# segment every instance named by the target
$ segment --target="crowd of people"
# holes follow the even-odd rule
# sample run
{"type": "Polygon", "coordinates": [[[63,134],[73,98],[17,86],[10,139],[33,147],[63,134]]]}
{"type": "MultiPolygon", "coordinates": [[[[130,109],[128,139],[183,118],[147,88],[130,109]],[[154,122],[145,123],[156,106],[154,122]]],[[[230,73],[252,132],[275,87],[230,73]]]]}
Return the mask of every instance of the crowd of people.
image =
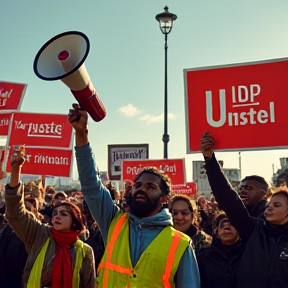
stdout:
{"type": "Polygon", "coordinates": [[[25,162],[25,156],[17,150],[12,157],[10,181],[5,187],[5,202],[0,204],[0,288],[37,288],[120,287],[235,288],[269,288],[288,287],[288,199],[288,192],[283,189],[269,195],[269,186],[262,176],[254,175],[243,178],[235,191],[222,172],[213,150],[214,138],[205,132],[200,142],[212,194],[208,199],[202,194],[196,200],[179,194],[170,199],[171,185],[169,177],[154,167],[145,167],[139,175],[125,183],[125,191],[120,194],[111,182],[102,183],[96,169],[93,152],[88,137],[88,114],[74,103],[67,118],[75,130],[75,151],[81,191],[57,191],[52,187],[41,188],[38,184],[32,181],[24,183],[20,181],[21,169],[25,162]]]}

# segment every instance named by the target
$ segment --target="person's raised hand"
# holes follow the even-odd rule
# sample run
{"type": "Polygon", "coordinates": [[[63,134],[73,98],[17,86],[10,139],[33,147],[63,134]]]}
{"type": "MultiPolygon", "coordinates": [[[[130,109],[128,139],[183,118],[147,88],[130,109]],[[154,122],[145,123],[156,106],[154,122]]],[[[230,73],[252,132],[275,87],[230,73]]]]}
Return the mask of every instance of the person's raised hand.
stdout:
{"type": "Polygon", "coordinates": [[[88,114],[85,110],[81,109],[81,108],[78,104],[74,103],[73,102],[72,107],[74,108],[69,110],[68,118],[68,122],[72,125],[76,132],[82,132],[87,131],[88,127],[88,114]]]}
{"type": "Polygon", "coordinates": [[[26,159],[25,158],[25,149],[24,151],[21,147],[18,149],[13,151],[13,153],[11,161],[11,166],[12,170],[21,168],[23,165],[26,159]]]}
{"type": "Polygon", "coordinates": [[[210,132],[205,132],[201,138],[200,142],[200,146],[201,150],[202,153],[205,158],[211,158],[214,150],[213,149],[214,145],[214,141],[213,137],[208,133],[210,132]]]}

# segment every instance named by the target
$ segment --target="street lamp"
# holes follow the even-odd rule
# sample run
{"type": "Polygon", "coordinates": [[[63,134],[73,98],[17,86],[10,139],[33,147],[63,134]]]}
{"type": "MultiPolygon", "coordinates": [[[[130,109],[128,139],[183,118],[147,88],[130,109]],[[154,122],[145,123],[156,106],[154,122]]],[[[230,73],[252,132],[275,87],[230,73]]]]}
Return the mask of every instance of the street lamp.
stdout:
{"type": "Polygon", "coordinates": [[[164,132],[162,140],[163,140],[164,146],[164,159],[168,159],[168,143],[170,139],[169,135],[168,134],[168,124],[167,117],[168,119],[167,90],[167,47],[168,49],[167,42],[168,34],[170,33],[172,29],[173,23],[177,18],[178,17],[174,14],[170,13],[167,6],[165,6],[164,9],[165,12],[156,15],[155,19],[159,22],[159,26],[161,31],[165,36],[165,43],[164,47],[165,51],[165,63],[164,84],[164,132]]]}

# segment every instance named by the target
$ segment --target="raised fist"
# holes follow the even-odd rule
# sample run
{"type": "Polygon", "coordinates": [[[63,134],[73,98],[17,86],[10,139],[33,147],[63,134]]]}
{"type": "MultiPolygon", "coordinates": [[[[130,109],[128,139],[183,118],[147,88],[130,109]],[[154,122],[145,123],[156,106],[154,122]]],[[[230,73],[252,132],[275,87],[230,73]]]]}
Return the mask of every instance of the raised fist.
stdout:
{"type": "Polygon", "coordinates": [[[214,145],[214,141],[213,137],[208,133],[210,132],[205,132],[201,138],[200,142],[200,146],[203,156],[206,157],[211,158],[214,150],[213,149],[214,145]]]}

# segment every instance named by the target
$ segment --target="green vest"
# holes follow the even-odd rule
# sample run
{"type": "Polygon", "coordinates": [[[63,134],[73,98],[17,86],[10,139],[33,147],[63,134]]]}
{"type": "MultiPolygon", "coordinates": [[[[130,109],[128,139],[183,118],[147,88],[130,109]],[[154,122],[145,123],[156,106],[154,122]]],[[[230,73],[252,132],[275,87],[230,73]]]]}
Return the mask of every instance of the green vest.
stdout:
{"type": "MultiPolygon", "coordinates": [[[[50,241],[50,236],[46,241],[38,255],[34,263],[28,279],[27,288],[41,288],[41,283],[42,271],[45,257],[50,241]]],[[[73,273],[72,284],[72,288],[77,288],[79,287],[80,279],[80,271],[82,267],[83,260],[85,257],[86,252],[85,249],[84,242],[78,239],[75,244],[76,250],[76,259],[74,268],[73,273]]]]}
{"type": "Polygon", "coordinates": [[[189,245],[190,238],[184,234],[176,230],[170,226],[165,227],[150,244],[141,255],[135,267],[133,267],[130,256],[129,233],[129,225],[128,214],[118,212],[115,216],[109,228],[106,249],[103,257],[99,265],[97,282],[99,288],[108,288],[113,287],[122,288],[126,287],[133,288],[139,287],[143,288],[148,287],[175,287],[174,278],[176,272],[183,254],[189,245]]]}

